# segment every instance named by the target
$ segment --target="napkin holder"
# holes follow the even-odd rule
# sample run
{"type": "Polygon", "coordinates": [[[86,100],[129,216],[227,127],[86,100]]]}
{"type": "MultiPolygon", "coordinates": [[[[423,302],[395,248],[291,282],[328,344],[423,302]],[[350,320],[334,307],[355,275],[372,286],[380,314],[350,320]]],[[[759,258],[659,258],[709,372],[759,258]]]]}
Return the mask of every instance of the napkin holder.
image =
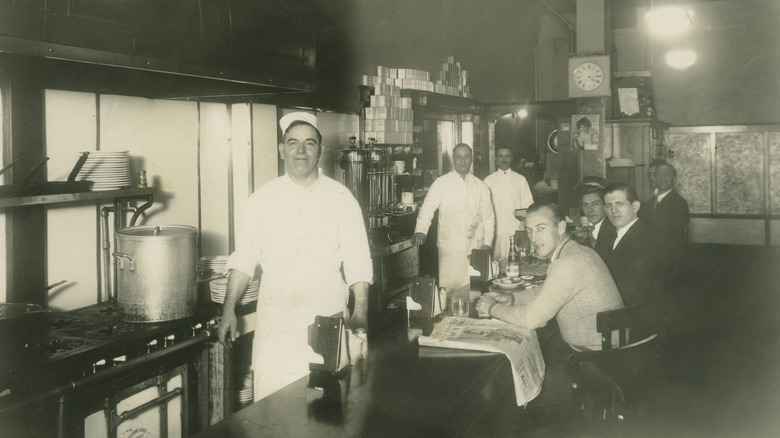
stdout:
{"type": "Polygon", "coordinates": [[[470,262],[470,266],[476,271],[478,275],[470,275],[470,283],[477,286],[487,284],[494,276],[492,265],[491,250],[487,249],[473,249],[471,255],[470,262]]]}
{"type": "Polygon", "coordinates": [[[430,319],[442,313],[442,306],[435,282],[435,278],[424,276],[422,277],[415,277],[414,283],[411,294],[413,300],[421,305],[422,309],[410,312],[409,319],[430,319]]]}
{"type": "Polygon", "coordinates": [[[309,327],[309,344],[315,352],[323,357],[323,363],[310,363],[309,366],[310,371],[337,373],[346,367],[350,363],[347,351],[347,343],[346,328],[343,317],[327,317],[319,315],[315,317],[315,323],[309,327]]]}

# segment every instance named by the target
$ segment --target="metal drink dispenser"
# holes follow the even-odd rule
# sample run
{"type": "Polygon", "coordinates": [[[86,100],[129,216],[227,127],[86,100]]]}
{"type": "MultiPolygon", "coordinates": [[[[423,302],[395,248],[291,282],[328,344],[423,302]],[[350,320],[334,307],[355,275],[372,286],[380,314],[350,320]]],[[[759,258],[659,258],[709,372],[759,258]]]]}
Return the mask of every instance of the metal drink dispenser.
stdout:
{"type": "Polygon", "coordinates": [[[367,195],[367,174],[365,154],[365,150],[349,149],[343,149],[340,161],[340,166],[344,171],[344,184],[352,193],[361,207],[365,210],[367,195]]]}

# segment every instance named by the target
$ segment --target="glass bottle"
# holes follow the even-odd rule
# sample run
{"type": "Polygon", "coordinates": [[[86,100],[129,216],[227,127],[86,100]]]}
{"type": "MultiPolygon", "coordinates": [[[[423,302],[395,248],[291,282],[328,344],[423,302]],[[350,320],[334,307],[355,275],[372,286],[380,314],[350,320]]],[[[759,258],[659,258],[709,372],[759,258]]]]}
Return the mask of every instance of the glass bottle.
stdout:
{"type": "Polygon", "coordinates": [[[509,236],[509,251],[506,266],[506,273],[507,277],[520,277],[520,267],[519,258],[515,244],[515,236],[509,236]]]}

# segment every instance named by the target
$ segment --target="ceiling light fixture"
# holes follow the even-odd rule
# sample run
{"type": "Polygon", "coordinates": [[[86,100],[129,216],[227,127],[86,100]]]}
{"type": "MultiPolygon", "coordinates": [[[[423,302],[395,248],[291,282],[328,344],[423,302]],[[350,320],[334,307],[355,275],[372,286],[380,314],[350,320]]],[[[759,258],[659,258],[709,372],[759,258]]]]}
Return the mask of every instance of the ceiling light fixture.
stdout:
{"type": "Polygon", "coordinates": [[[697,56],[695,52],[691,50],[683,49],[668,52],[666,56],[666,60],[667,64],[673,68],[680,70],[686,69],[694,64],[697,56]]]}
{"type": "Polygon", "coordinates": [[[693,19],[694,11],[684,6],[679,6],[670,5],[666,6],[660,6],[651,8],[645,15],[651,31],[658,35],[665,36],[672,36],[681,34],[691,26],[693,19]]]}
{"type": "Polygon", "coordinates": [[[523,108],[517,111],[517,116],[522,119],[526,118],[529,114],[527,109],[523,108]]]}

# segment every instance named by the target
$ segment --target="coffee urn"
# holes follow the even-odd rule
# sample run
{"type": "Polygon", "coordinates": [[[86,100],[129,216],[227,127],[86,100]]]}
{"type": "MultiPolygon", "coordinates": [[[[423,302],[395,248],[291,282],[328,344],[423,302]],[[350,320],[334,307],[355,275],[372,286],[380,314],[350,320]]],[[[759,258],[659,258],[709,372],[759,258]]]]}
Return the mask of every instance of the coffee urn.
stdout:
{"type": "Polygon", "coordinates": [[[341,150],[340,166],[344,171],[344,184],[353,194],[361,206],[369,230],[378,230],[382,228],[386,228],[396,203],[395,194],[395,178],[393,164],[389,159],[389,150],[377,147],[372,141],[369,148],[361,149],[356,146],[354,137],[350,137],[351,148],[341,150]]]}

